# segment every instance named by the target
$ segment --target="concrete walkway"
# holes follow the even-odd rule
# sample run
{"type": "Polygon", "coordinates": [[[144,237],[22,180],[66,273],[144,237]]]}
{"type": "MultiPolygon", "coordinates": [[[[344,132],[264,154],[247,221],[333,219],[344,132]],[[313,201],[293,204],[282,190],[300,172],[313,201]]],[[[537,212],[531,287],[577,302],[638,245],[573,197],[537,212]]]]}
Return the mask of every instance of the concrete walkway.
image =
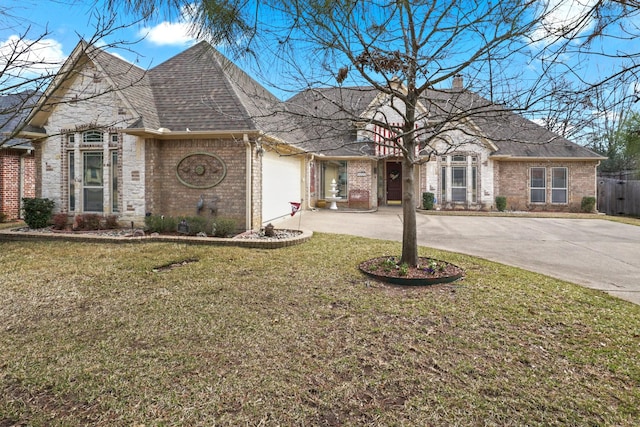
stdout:
{"type": "MultiPolygon", "coordinates": [[[[603,291],[625,300],[640,304],[640,227],[595,219],[571,219],[515,217],[451,216],[428,215],[417,212],[418,245],[463,253],[526,269],[603,291]]],[[[358,213],[323,210],[306,211],[273,224],[280,228],[299,228],[312,231],[353,235],[387,240],[402,241],[402,209],[398,207],[384,207],[374,213],[358,213]]]]}

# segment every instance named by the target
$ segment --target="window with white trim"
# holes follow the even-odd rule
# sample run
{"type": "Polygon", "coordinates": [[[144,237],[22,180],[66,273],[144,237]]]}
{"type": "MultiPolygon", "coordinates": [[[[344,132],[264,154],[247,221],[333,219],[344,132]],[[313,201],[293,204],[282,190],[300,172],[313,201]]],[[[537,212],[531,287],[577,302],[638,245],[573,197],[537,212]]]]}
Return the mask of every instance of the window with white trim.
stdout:
{"type": "Polygon", "coordinates": [[[119,212],[121,208],[119,204],[120,183],[118,179],[121,166],[117,148],[118,133],[113,132],[109,133],[96,130],[90,130],[82,132],[67,134],[67,162],[66,174],[68,189],[67,204],[69,212],[119,212]],[[104,142],[110,142],[109,147],[104,146],[104,142]]]}
{"type": "Polygon", "coordinates": [[[477,198],[478,184],[477,175],[478,171],[477,166],[478,156],[470,156],[458,154],[441,157],[440,180],[441,199],[443,202],[466,203],[466,202],[477,203],[477,198]]]}
{"type": "Polygon", "coordinates": [[[542,167],[531,167],[530,170],[530,203],[546,203],[546,168],[542,167]]]}
{"type": "Polygon", "coordinates": [[[566,167],[552,167],[551,188],[551,203],[558,204],[566,204],[568,200],[567,193],[568,195],[568,172],[566,167]]]}

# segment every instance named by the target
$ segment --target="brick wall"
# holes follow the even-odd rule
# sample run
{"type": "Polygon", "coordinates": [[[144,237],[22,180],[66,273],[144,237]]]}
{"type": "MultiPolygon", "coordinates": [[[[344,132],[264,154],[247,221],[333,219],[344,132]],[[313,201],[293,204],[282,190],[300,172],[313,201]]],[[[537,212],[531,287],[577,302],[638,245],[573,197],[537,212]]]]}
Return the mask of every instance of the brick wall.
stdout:
{"type": "Polygon", "coordinates": [[[364,209],[369,209],[377,205],[377,198],[376,185],[374,171],[375,164],[369,160],[364,159],[362,160],[350,160],[347,165],[348,185],[348,194],[343,196],[349,197],[349,193],[355,196],[354,200],[348,199],[349,207],[364,209]],[[365,195],[365,191],[368,196],[367,200],[361,200],[359,196],[365,195]]]}
{"type": "Polygon", "coordinates": [[[586,196],[596,196],[595,168],[597,163],[592,161],[531,161],[527,162],[501,161],[495,163],[494,173],[496,177],[496,196],[505,196],[507,200],[507,209],[512,210],[576,211],[580,209],[582,198],[586,196]],[[568,204],[551,204],[551,172],[553,167],[566,167],[568,174],[568,204]],[[531,167],[546,167],[546,199],[547,203],[542,204],[536,203],[530,203],[529,193],[530,179],[530,171],[531,167]]]}
{"type": "Polygon", "coordinates": [[[29,154],[23,150],[0,150],[0,213],[4,214],[8,220],[15,219],[21,217],[20,207],[22,197],[35,197],[35,158],[33,153],[29,154]]]}
{"type": "MultiPolygon", "coordinates": [[[[241,229],[245,226],[246,214],[245,206],[246,196],[246,147],[241,141],[205,139],[202,140],[147,140],[145,152],[146,162],[145,178],[147,191],[146,196],[147,211],[153,214],[172,216],[194,216],[198,214],[197,204],[202,194],[206,204],[215,197],[219,197],[217,217],[233,218],[241,229]],[[208,153],[218,156],[226,165],[226,177],[217,185],[207,189],[190,188],[179,181],[176,175],[176,166],[186,156],[194,153],[208,153]]],[[[210,216],[210,210],[205,207],[199,214],[203,216],[210,216]]]]}

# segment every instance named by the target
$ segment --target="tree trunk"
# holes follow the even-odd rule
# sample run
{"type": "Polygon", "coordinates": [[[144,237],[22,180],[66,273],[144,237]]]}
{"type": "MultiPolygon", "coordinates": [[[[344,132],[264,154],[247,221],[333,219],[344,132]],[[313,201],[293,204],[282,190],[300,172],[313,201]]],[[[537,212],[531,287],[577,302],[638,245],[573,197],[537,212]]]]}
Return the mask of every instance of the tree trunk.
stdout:
{"type": "Polygon", "coordinates": [[[405,263],[411,266],[417,266],[418,262],[418,252],[417,237],[414,176],[415,166],[412,160],[405,157],[402,162],[403,194],[402,200],[403,212],[403,234],[401,263],[405,263]]]}

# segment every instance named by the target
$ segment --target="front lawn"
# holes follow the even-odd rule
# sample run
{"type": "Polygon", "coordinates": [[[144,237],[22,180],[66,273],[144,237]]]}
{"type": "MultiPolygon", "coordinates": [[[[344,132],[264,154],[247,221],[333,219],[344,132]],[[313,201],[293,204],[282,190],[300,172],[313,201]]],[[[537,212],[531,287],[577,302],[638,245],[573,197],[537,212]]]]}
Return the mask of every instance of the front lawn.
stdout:
{"type": "Polygon", "coordinates": [[[317,233],[308,244],[275,250],[169,244],[85,244],[65,242],[2,242],[0,257],[0,426],[21,425],[39,426],[274,425],[366,425],[633,426],[640,420],[640,306],[551,278],[467,256],[421,248],[420,254],[452,262],[466,269],[466,278],[460,282],[428,288],[410,289],[385,286],[363,276],[356,268],[364,259],[400,253],[399,243],[317,233]]]}

